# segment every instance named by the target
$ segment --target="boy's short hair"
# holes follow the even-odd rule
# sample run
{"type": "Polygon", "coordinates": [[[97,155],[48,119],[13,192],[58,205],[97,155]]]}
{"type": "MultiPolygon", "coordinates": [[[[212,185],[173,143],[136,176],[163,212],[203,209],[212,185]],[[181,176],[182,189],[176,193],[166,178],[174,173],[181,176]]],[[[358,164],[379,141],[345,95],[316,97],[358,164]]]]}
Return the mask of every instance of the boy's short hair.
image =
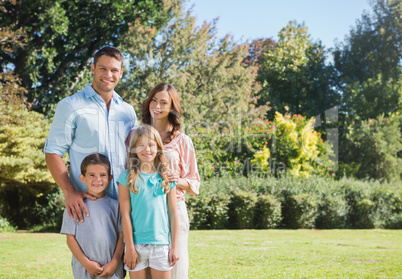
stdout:
{"type": "Polygon", "coordinates": [[[114,58],[121,62],[121,67],[123,67],[123,57],[121,53],[118,49],[114,47],[107,46],[97,51],[94,57],[94,61],[93,62],[96,67],[96,63],[97,64],[99,58],[104,55],[114,58]]]}
{"type": "Polygon", "coordinates": [[[109,177],[111,174],[111,168],[109,159],[105,156],[99,153],[94,153],[85,157],[81,164],[81,174],[85,176],[85,175],[87,171],[87,167],[90,165],[101,165],[105,167],[109,177]]]}

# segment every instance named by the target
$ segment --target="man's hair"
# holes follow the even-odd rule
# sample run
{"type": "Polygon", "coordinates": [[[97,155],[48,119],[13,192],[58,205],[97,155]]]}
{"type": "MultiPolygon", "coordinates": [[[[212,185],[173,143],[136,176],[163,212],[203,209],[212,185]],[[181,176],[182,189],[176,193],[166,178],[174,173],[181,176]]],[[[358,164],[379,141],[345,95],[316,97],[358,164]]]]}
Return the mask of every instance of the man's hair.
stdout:
{"type": "Polygon", "coordinates": [[[109,178],[111,174],[111,168],[109,159],[105,156],[99,153],[94,153],[85,157],[81,164],[81,174],[85,176],[87,171],[87,167],[90,165],[100,165],[104,166],[107,171],[109,178]]]}
{"type": "Polygon", "coordinates": [[[121,66],[123,67],[123,57],[121,53],[118,49],[114,47],[107,46],[97,51],[94,57],[94,61],[93,62],[96,67],[96,65],[100,57],[104,55],[114,58],[121,62],[121,66]]]}

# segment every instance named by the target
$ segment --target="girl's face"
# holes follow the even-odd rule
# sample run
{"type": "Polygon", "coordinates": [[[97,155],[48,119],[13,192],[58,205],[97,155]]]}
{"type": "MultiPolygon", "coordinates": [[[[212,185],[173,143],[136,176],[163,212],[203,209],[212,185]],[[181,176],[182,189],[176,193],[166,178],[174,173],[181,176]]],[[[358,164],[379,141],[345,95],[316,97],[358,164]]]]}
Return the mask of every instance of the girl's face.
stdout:
{"type": "Polygon", "coordinates": [[[140,137],[139,137],[137,141],[135,146],[137,155],[139,159],[141,164],[148,163],[153,163],[158,151],[157,144],[154,140],[144,136],[140,137]]]}
{"type": "Polygon", "coordinates": [[[167,91],[159,91],[161,92],[156,93],[152,99],[149,106],[150,113],[153,119],[162,119],[167,118],[171,109],[172,100],[167,91]]]}

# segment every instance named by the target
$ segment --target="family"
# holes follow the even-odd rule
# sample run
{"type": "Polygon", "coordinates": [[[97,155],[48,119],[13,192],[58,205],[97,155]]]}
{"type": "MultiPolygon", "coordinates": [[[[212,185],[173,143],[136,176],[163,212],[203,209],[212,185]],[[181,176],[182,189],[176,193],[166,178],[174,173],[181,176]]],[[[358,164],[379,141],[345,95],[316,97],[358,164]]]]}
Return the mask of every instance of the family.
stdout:
{"type": "Polygon", "coordinates": [[[199,194],[200,180],[193,144],[190,138],[180,131],[182,114],[179,95],[172,85],[164,83],[156,85],[149,93],[142,105],[142,123],[138,127],[136,114],[132,106],[125,102],[114,90],[123,75],[123,56],[116,47],[104,47],[95,54],[92,66],[93,81],[81,91],[60,101],[57,105],[53,121],[46,142],[44,150],[47,165],[55,181],[64,194],[66,208],[64,213],[61,231],[67,238],[67,244],[72,253],[72,269],[74,278],[124,278],[128,270],[130,278],[169,278],[188,279],[189,261],[187,246],[189,223],[185,201],[185,194],[199,194]],[[69,170],[63,158],[67,151],[70,164],[69,170]]]}

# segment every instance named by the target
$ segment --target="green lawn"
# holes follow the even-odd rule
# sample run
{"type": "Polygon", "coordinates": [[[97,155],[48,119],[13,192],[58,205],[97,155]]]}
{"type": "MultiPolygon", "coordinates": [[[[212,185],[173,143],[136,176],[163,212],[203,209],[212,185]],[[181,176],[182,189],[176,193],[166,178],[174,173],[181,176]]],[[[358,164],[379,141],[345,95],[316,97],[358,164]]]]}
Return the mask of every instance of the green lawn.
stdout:
{"type": "MultiPolygon", "coordinates": [[[[189,244],[190,258],[190,278],[294,278],[402,278],[402,230],[243,230],[221,231],[191,231],[189,244]]],[[[70,267],[71,255],[66,245],[64,235],[48,233],[0,233],[0,278],[72,278],[70,267]]]]}

